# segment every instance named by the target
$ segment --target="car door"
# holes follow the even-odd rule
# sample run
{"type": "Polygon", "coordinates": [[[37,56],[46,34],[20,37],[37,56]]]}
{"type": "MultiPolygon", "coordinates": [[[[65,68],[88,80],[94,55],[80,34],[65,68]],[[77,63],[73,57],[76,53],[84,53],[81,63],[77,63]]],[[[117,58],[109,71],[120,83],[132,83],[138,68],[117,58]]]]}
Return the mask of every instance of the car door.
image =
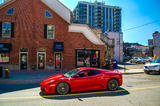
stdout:
{"type": "Polygon", "coordinates": [[[97,70],[90,70],[91,75],[88,75],[94,77],[94,82],[95,80],[94,85],[95,86],[99,86],[103,84],[104,82],[103,73],[101,71],[97,70]]]}
{"type": "Polygon", "coordinates": [[[84,72],[86,71],[90,71],[88,70],[84,70],[80,72],[72,79],[71,83],[72,85],[72,89],[78,91],[82,91],[91,87],[94,86],[95,81],[95,77],[93,76],[84,76],[84,72]]]}

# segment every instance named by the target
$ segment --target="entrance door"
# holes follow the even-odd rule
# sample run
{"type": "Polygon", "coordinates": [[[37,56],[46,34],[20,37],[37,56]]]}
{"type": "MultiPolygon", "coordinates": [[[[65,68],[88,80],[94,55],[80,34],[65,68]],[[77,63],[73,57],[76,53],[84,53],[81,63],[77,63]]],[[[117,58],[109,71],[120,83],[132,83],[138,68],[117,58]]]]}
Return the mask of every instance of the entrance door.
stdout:
{"type": "Polygon", "coordinates": [[[26,52],[27,53],[22,53],[21,51],[20,56],[20,69],[23,70],[27,69],[28,61],[28,53],[26,52]]]}
{"type": "Polygon", "coordinates": [[[57,70],[61,69],[62,64],[62,60],[61,57],[62,59],[61,53],[55,53],[55,69],[59,69],[57,70]]]}
{"type": "Polygon", "coordinates": [[[38,52],[38,69],[45,69],[45,59],[46,55],[45,57],[45,52],[38,52]]]}

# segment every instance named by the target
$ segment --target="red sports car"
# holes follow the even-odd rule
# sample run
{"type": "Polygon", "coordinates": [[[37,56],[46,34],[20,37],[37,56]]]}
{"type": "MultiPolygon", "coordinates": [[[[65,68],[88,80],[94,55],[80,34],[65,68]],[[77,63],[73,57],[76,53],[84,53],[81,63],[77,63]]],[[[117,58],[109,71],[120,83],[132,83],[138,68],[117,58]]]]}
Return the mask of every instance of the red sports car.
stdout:
{"type": "Polygon", "coordinates": [[[91,90],[100,90],[107,89],[113,91],[118,89],[118,87],[122,85],[122,73],[119,73],[121,72],[115,70],[113,71],[109,71],[101,69],[93,68],[78,68],[63,74],[58,74],[50,77],[43,81],[40,85],[40,86],[42,93],[48,94],[52,94],[56,93],[62,95],[66,94],[70,92],[88,91],[91,90]]]}

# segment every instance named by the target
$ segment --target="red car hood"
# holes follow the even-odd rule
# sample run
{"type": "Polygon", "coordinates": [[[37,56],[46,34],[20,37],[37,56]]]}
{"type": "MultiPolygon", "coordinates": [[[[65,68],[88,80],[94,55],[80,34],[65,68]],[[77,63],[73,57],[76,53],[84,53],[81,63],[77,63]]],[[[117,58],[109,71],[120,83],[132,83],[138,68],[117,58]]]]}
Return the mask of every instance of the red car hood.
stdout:
{"type": "Polygon", "coordinates": [[[44,84],[49,81],[53,80],[57,81],[55,80],[58,80],[62,78],[66,78],[62,76],[64,74],[57,74],[55,75],[54,75],[44,80],[41,84],[44,84]]]}

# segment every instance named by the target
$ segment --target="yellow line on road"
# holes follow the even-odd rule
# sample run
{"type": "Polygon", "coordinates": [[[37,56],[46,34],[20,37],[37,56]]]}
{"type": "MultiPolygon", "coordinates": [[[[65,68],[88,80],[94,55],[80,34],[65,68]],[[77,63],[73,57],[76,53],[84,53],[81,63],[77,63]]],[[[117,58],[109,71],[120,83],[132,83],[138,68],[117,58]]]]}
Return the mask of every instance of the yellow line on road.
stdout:
{"type": "Polygon", "coordinates": [[[0,97],[0,100],[10,100],[13,99],[11,100],[22,99],[28,99],[39,98],[43,98],[41,97],[45,98],[60,97],[72,96],[85,95],[94,94],[109,93],[122,92],[127,91],[131,91],[144,90],[151,89],[160,88],[160,86],[151,86],[151,87],[137,88],[123,90],[111,91],[103,91],[97,92],[99,91],[95,92],[81,93],[70,94],[64,95],[53,95],[39,96],[30,96],[26,97],[28,96],[24,97],[0,97]]]}

